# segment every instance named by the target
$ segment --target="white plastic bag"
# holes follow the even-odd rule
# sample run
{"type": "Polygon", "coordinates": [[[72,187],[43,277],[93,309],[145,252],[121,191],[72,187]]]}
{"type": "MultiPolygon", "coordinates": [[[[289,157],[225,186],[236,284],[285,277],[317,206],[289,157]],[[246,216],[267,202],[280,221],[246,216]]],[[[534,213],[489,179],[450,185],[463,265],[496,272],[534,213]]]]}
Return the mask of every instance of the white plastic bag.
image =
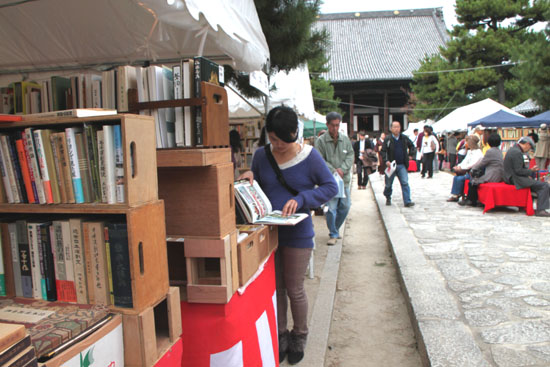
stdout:
{"type": "Polygon", "coordinates": [[[387,167],[385,171],[386,174],[388,178],[392,176],[396,169],[397,164],[396,164],[395,160],[391,162],[390,167],[387,167]]]}
{"type": "Polygon", "coordinates": [[[334,172],[333,175],[335,179],[338,186],[338,193],[333,197],[336,198],[344,198],[346,197],[345,193],[345,189],[344,182],[342,178],[337,172],[334,172]]]}

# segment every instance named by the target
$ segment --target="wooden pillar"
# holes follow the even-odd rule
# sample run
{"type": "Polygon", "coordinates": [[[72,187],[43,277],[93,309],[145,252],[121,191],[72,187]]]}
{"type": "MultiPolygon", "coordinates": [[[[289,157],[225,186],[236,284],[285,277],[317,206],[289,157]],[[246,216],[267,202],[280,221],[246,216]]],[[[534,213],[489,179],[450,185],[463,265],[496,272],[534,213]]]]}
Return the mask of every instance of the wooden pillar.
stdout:
{"type": "Polygon", "coordinates": [[[350,116],[349,122],[348,125],[348,136],[350,136],[351,137],[355,131],[353,124],[354,118],[354,101],[353,94],[350,94],[349,117],[350,116]]]}
{"type": "Polygon", "coordinates": [[[386,89],[384,92],[384,106],[383,125],[383,131],[385,132],[389,131],[390,122],[389,121],[389,113],[388,96],[388,92],[386,89]]]}

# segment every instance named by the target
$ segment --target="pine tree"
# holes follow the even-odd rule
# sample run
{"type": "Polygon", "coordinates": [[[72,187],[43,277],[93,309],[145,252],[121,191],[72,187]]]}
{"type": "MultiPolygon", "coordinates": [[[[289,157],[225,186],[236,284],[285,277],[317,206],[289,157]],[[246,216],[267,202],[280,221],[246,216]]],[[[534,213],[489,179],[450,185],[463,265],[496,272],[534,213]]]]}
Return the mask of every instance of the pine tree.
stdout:
{"type": "Polygon", "coordinates": [[[526,99],[528,88],[522,83],[518,83],[513,73],[513,50],[532,38],[527,28],[532,25],[544,20],[543,13],[548,7],[548,0],[475,0],[456,0],[456,13],[459,24],[454,27],[451,33],[451,40],[440,51],[441,55],[428,57],[422,63],[418,73],[414,74],[412,89],[418,101],[419,110],[414,110],[415,117],[420,118],[443,116],[459,105],[463,105],[489,97],[509,106],[514,105],[526,99]],[[426,73],[440,70],[436,75],[426,73]]]}

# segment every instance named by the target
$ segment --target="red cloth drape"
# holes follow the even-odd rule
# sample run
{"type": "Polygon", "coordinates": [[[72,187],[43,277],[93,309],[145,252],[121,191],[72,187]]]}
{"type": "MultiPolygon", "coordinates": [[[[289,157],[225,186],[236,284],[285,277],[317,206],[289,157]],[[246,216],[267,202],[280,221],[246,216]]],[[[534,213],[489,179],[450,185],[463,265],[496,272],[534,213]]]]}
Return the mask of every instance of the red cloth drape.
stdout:
{"type": "Polygon", "coordinates": [[[485,205],[484,213],[497,206],[513,206],[525,208],[526,214],[530,216],[534,214],[533,202],[530,189],[526,188],[518,190],[513,185],[509,185],[502,182],[498,183],[486,183],[478,185],[478,200],[485,205]]]}

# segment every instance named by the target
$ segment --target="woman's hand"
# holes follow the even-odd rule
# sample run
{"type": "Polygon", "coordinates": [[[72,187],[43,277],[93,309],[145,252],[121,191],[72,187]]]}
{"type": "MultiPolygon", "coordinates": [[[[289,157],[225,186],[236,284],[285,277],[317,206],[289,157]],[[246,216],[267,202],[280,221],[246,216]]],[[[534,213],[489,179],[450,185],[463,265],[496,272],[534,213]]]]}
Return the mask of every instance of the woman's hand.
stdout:
{"type": "Polygon", "coordinates": [[[253,172],[251,171],[247,171],[243,173],[237,178],[237,180],[241,180],[245,179],[249,181],[251,185],[253,184],[254,176],[253,172]]]}
{"type": "Polygon", "coordinates": [[[291,215],[295,213],[298,207],[298,203],[294,199],[290,199],[284,206],[282,210],[282,212],[283,216],[287,216],[291,215]]]}

